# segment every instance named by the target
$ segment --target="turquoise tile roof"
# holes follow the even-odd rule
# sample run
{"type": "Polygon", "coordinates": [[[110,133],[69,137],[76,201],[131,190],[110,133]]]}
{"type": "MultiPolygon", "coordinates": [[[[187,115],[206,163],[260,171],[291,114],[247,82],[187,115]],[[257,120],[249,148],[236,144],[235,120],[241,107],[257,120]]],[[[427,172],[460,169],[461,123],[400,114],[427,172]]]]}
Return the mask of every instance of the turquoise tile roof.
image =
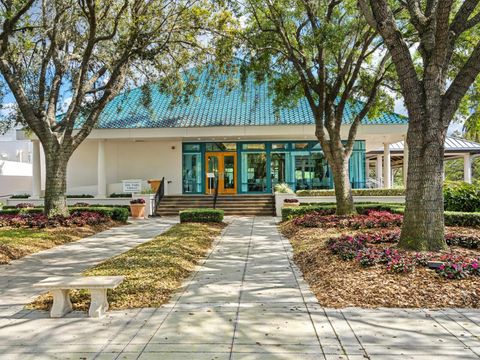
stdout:
{"type": "MultiPolygon", "coordinates": [[[[305,125],[314,124],[314,118],[306,100],[302,100],[294,107],[275,111],[272,98],[269,94],[267,83],[256,84],[253,79],[249,79],[244,90],[239,86],[232,90],[228,90],[212,83],[206,72],[201,75],[200,82],[213,90],[207,94],[204,86],[200,86],[189,102],[172,105],[172,97],[159,91],[155,86],[151,86],[151,102],[147,108],[142,100],[142,90],[138,88],[119,95],[108,104],[100,117],[97,127],[101,129],[163,128],[207,127],[218,126],[250,126],[293,125],[305,125]]],[[[386,112],[373,119],[364,119],[362,123],[366,125],[391,124],[408,124],[408,119],[404,116],[390,112],[386,112]]],[[[345,113],[344,123],[349,124],[361,105],[359,102],[350,102],[347,107],[345,113]]]]}

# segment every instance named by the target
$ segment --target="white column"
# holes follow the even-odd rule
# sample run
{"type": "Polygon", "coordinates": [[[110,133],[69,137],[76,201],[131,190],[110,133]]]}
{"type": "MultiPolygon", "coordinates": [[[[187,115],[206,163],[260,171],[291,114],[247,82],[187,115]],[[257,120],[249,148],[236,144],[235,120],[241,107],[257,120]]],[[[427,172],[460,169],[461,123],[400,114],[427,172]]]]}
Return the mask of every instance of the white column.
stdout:
{"type": "Polygon", "coordinates": [[[383,183],[383,187],[388,189],[391,188],[391,164],[390,147],[389,149],[390,144],[388,143],[384,143],[384,153],[383,160],[384,158],[383,167],[383,176],[384,178],[383,183]]]}
{"type": "Polygon", "coordinates": [[[97,198],[106,198],[106,168],[105,145],[105,140],[100,140],[98,141],[97,176],[97,198]]]}
{"type": "Polygon", "coordinates": [[[375,169],[377,183],[379,188],[383,187],[382,186],[382,155],[377,155],[375,169]]]}
{"type": "Polygon", "coordinates": [[[470,154],[468,153],[469,154],[464,154],[464,181],[471,184],[472,182],[472,158],[470,154]]]}
{"type": "Polygon", "coordinates": [[[408,147],[406,139],[406,136],[404,136],[404,142],[403,140],[404,145],[403,156],[403,180],[404,188],[406,188],[407,181],[408,167],[408,155],[409,157],[408,147]]]}
{"type": "Polygon", "coordinates": [[[369,180],[369,159],[365,157],[365,188],[369,180]]]}
{"type": "Polygon", "coordinates": [[[32,181],[33,185],[32,190],[32,199],[39,199],[41,195],[41,169],[40,146],[40,140],[32,140],[32,177],[33,177],[32,181]]]}

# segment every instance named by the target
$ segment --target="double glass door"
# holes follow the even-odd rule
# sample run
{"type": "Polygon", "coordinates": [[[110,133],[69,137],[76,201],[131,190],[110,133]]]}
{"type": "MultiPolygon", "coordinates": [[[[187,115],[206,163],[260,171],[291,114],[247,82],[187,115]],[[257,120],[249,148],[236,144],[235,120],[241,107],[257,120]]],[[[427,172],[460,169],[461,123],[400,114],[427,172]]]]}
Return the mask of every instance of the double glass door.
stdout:
{"type": "Polygon", "coordinates": [[[237,190],[237,173],[236,175],[237,164],[236,153],[230,152],[206,152],[206,159],[207,168],[206,177],[206,190],[209,194],[214,192],[216,180],[218,183],[218,194],[236,194],[237,190]]]}

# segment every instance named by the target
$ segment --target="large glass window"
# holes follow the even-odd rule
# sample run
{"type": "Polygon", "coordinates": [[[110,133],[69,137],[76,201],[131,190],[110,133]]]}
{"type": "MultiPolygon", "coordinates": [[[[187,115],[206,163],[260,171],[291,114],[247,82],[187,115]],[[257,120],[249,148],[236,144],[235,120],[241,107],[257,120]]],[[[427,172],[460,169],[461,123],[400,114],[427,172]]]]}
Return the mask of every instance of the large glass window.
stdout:
{"type": "Polygon", "coordinates": [[[242,153],[242,192],[265,192],[267,189],[267,180],[266,153],[262,152],[263,153],[242,153]]]}
{"type": "Polygon", "coordinates": [[[330,172],[327,164],[322,154],[320,153],[311,153],[304,152],[291,155],[293,159],[295,188],[296,190],[311,189],[326,189],[330,187],[330,172]]]}
{"type": "Polygon", "coordinates": [[[279,153],[271,153],[271,171],[272,187],[279,183],[286,183],[287,181],[286,177],[287,169],[286,154],[278,152],[279,153]]]}
{"type": "Polygon", "coordinates": [[[189,193],[202,193],[202,169],[201,171],[202,163],[202,153],[187,153],[183,155],[183,192],[188,194],[189,193]]]}
{"type": "Polygon", "coordinates": [[[206,151],[223,151],[221,152],[228,151],[236,151],[237,147],[237,144],[235,143],[222,143],[218,142],[216,143],[206,143],[206,151]]]}

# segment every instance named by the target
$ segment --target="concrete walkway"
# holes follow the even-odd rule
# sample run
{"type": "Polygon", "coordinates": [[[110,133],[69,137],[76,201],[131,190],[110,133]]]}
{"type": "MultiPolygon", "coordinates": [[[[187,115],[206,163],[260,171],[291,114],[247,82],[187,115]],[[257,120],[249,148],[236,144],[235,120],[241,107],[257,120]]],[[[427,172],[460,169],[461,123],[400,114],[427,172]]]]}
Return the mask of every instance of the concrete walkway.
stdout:
{"type": "Polygon", "coordinates": [[[63,276],[76,275],[89,268],[109,258],[122,253],[142,243],[151,239],[165,231],[179,220],[171,218],[157,219],[136,221],[129,225],[113,228],[90,237],[46,250],[12,262],[7,265],[0,265],[0,315],[6,311],[10,312],[22,307],[39,294],[39,289],[32,288],[33,284],[49,276],[63,276]]]}
{"type": "Polygon", "coordinates": [[[73,313],[62,319],[49,319],[45,312],[23,310],[14,314],[0,317],[0,359],[189,359],[352,359],[476,359],[480,359],[480,312],[476,310],[452,310],[440,311],[389,309],[368,310],[354,309],[333,310],[320,307],[292,264],[290,244],[279,235],[273,218],[234,218],[199,270],[170,303],[158,309],[142,309],[111,312],[108,318],[100,320],[85,319],[83,313],[73,313]]]}

